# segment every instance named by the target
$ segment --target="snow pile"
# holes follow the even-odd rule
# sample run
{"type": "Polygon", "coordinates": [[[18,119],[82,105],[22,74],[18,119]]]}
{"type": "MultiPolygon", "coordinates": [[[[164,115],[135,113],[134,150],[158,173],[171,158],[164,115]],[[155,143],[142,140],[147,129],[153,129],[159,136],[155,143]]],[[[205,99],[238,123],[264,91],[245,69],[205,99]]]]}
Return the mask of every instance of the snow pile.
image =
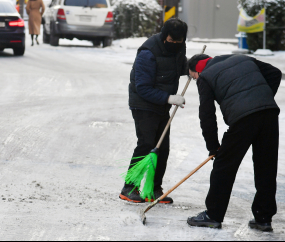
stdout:
{"type": "Polygon", "coordinates": [[[273,56],[274,55],[272,51],[267,49],[259,49],[253,54],[261,56],[273,56]]]}
{"type": "MultiPolygon", "coordinates": [[[[205,44],[207,45],[207,49],[218,50],[222,49],[231,51],[237,49],[237,45],[226,43],[226,41],[216,42],[209,39],[209,42],[205,43],[204,41],[196,41],[198,40],[192,41],[187,41],[186,44],[187,49],[201,49],[205,44]]],[[[117,40],[113,41],[113,46],[115,47],[119,47],[125,49],[137,49],[142,46],[142,45],[147,39],[147,37],[142,37],[140,38],[129,38],[117,40]]]]}
{"type": "Polygon", "coordinates": [[[113,42],[113,45],[116,47],[120,47],[126,49],[138,49],[147,39],[147,37],[142,37],[140,38],[130,38],[117,40],[113,42]]]}
{"type": "MultiPolygon", "coordinates": [[[[133,7],[137,7],[142,13],[151,14],[155,13],[153,12],[161,11],[162,9],[160,5],[154,0],[118,0],[111,2],[113,3],[113,7],[115,8],[121,5],[125,5],[128,9],[132,9],[133,7]]],[[[145,14],[144,16],[146,17],[145,14]]]]}
{"type": "Polygon", "coordinates": [[[189,41],[187,42],[186,43],[187,49],[203,49],[201,48],[205,45],[207,45],[207,50],[216,50],[231,51],[236,50],[238,48],[237,45],[230,44],[224,43],[213,43],[197,42],[189,41]]]}
{"type": "Polygon", "coordinates": [[[203,42],[207,43],[205,42],[212,43],[227,43],[238,44],[238,40],[237,39],[221,38],[212,39],[204,38],[203,39],[199,38],[192,38],[191,41],[196,42],[203,42]]]}

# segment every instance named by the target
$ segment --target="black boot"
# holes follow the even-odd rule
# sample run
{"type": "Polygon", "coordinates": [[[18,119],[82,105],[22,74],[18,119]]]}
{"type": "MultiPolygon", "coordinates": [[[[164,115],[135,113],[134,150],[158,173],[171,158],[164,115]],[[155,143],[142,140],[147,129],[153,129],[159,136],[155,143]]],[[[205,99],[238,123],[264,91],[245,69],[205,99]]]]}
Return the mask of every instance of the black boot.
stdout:
{"type": "MultiPolygon", "coordinates": [[[[163,189],[161,188],[159,188],[155,190],[154,193],[155,200],[162,196],[164,193],[163,194],[163,189]]],[[[169,197],[164,198],[162,201],[158,202],[161,204],[171,204],[173,203],[173,199],[169,197]]],[[[148,202],[149,202],[149,201],[147,197],[145,201],[148,202]]],[[[154,202],[154,199],[152,199],[151,202],[154,202]]]]}
{"type": "Polygon", "coordinates": [[[145,203],[145,200],[144,200],[140,197],[140,193],[137,188],[135,188],[132,186],[125,186],[122,190],[120,195],[119,196],[120,199],[130,202],[137,203],[145,203]]]}
{"type": "Polygon", "coordinates": [[[271,223],[260,223],[255,221],[255,219],[254,219],[249,222],[249,226],[251,229],[255,229],[265,232],[272,232],[273,230],[272,225],[271,227],[271,223]]]}
{"type": "Polygon", "coordinates": [[[38,36],[37,34],[35,39],[37,44],[38,45],[39,45],[38,36]]]}
{"type": "Polygon", "coordinates": [[[187,223],[191,226],[202,227],[206,227],[220,229],[222,228],[222,224],[213,220],[208,216],[206,211],[203,212],[197,215],[197,217],[189,217],[187,221],[187,223]]]}

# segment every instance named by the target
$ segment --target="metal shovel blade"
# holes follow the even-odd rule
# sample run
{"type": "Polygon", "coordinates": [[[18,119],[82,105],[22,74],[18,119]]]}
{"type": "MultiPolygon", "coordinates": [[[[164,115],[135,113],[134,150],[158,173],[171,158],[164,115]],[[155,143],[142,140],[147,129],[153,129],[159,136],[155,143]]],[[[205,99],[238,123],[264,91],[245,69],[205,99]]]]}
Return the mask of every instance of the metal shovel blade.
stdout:
{"type": "Polygon", "coordinates": [[[142,225],[146,225],[146,218],[145,213],[145,209],[141,209],[143,210],[140,210],[140,216],[141,222],[144,224],[142,225]]]}
{"type": "Polygon", "coordinates": [[[162,200],[160,198],[156,200],[152,203],[146,208],[141,210],[140,212],[140,216],[141,222],[144,224],[142,225],[146,225],[146,218],[145,213],[147,212],[152,208],[158,203],[162,200]]]}

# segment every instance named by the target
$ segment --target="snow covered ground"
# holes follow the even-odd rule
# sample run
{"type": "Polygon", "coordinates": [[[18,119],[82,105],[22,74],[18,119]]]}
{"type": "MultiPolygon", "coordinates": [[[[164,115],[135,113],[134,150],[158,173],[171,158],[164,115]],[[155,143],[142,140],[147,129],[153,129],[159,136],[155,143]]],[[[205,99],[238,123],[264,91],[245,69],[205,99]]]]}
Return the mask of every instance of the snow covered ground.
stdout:
{"type": "MultiPolygon", "coordinates": [[[[0,123],[0,240],[33,240],[37,241],[50,240],[81,240],[200,240],[285,240],[285,112],[280,113],[280,151],[277,200],[278,204],[278,212],[273,221],[274,233],[263,233],[249,229],[247,223],[252,217],[250,207],[255,193],[251,150],[247,154],[240,168],[233,191],[229,207],[222,230],[217,230],[187,227],[186,218],[205,210],[204,201],[208,191],[212,161],[172,193],[175,204],[169,206],[158,205],[147,213],[147,226],[142,226],[137,211],[147,205],[132,205],[122,202],[118,198],[123,182],[120,176],[125,170],[136,144],[135,129],[128,106],[128,91],[129,75],[136,53],[136,49],[144,42],[144,38],[113,41],[113,46],[108,48],[94,48],[90,42],[75,40],[60,40],[60,46],[56,48],[48,45],[30,47],[30,39],[27,34],[27,49],[24,57],[14,57],[10,49],[0,54],[1,75],[0,96],[0,106],[1,110],[0,123]]],[[[192,82],[186,95],[187,104],[184,110],[179,110],[172,124],[171,153],[164,181],[164,189],[168,190],[203,161],[208,155],[199,125],[198,112],[199,100],[196,85],[192,82]]],[[[228,44],[210,43],[206,53],[212,56],[230,53],[238,47],[228,44]]],[[[275,56],[258,58],[276,65],[285,72],[285,52],[275,52],[275,56]]],[[[187,57],[200,52],[204,44],[187,42],[187,57]]],[[[283,82],[277,95],[276,99],[281,109],[285,110],[285,82],[283,82]]],[[[227,128],[222,119],[222,115],[218,111],[219,131],[220,139],[227,128]]],[[[181,80],[180,92],[187,80],[184,76],[181,80]]]]}

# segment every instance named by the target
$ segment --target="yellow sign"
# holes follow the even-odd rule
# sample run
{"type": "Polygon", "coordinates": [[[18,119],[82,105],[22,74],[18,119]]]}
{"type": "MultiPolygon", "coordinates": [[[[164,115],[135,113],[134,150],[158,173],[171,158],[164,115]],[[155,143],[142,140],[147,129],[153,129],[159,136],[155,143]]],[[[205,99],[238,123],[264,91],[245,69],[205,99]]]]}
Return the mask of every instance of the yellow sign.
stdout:
{"type": "Polygon", "coordinates": [[[167,6],[165,6],[165,13],[164,22],[165,22],[170,19],[170,18],[175,17],[176,13],[176,8],[175,6],[169,9],[169,7],[167,6]]]}
{"type": "MultiPolygon", "coordinates": [[[[18,6],[19,4],[19,0],[17,0],[16,3],[18,6]]],[[[25,4],[28,4],[26,3],[30,0],[25,0],[25,4]]]]}
{"type": "Polygon", "coordinates": [[[256,16],[252,17],[248,16],[244,9],[243,8],[240,12],[238,23],[238,27],[237,30],[240,32],[253,33],[260,32],[264,31],[265,21],[265,8],[263,8],[256,16]]]}

